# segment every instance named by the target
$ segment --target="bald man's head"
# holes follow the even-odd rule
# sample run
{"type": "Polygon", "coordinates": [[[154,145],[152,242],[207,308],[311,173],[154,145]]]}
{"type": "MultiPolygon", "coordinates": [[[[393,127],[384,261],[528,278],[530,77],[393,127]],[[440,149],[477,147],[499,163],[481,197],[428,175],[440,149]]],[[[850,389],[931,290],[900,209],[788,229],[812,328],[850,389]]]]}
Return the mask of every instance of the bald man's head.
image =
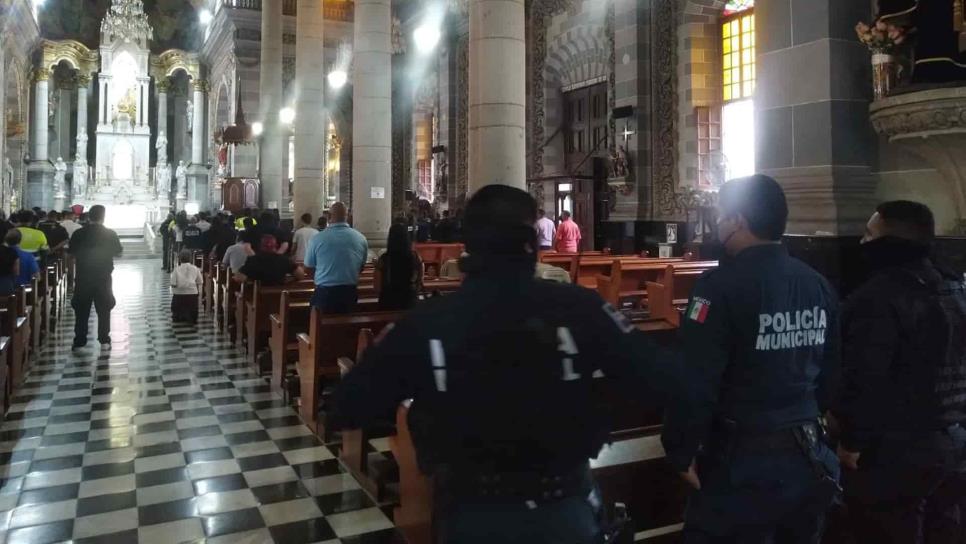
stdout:
{"type": "Polygon", "coordinates": [[[340,222],[345,222],[347,219],[347,208],[345,204],[341,202],[336,202],[331,206],[330,211],[331,216],[330,218],[331,222],[337,223],[340,222]]]}

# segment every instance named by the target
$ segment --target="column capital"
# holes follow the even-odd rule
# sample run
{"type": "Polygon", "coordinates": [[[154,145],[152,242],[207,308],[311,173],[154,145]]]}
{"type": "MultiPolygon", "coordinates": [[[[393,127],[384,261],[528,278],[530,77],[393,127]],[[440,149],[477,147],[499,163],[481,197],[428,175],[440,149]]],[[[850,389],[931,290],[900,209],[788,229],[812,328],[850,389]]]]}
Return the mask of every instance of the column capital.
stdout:
{"type": "Polygon", "coordinates": [[[203,79],[196,79],[192,81],[192,86],[193,90],[201,92],[206,93],[210,90],[210,85],[208,81],[203,79]]]}
{"type": "Polygon", "coordinates": [[[159,93],[166,93],[170,91],[172,84],[170,80],[166,77],[164,78],[157,78],[155,84],[156,88],[159,93]]]}
{"type": "Polygon", "coordinates": [[[92,80],[92,74],[78,74],[76,77],[76,81],[78,86],[86,89],[92,80]]]}
{"type": "Polygon", "coordinates": [[[51,78],[52,73],[50,69],[46,67],[39,67],[34,69],[33,74],[33,81],[36,82],[47,81],[51,78]]]}

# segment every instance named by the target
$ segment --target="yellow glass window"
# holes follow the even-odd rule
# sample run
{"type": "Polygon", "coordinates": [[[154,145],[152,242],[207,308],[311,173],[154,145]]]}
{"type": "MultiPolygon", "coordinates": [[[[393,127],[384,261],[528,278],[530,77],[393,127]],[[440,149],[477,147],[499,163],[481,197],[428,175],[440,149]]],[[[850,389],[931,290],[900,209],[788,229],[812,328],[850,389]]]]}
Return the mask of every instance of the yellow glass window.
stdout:
{"type": "Polygon", "coordinates": [[[735,8],[722,24],[722,45],[723,97],[725,101],[729,101],[750,98],[754,94],[756,78],[755,64],[756,58],[753,0],[746,0],[739,2],[731,2],[735,8]]]}

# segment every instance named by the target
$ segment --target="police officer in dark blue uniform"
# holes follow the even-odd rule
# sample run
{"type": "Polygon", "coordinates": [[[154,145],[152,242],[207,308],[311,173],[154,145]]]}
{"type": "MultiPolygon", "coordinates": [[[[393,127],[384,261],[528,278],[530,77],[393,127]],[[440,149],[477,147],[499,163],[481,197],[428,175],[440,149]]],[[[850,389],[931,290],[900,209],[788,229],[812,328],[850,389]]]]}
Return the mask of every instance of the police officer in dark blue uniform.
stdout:
{"type": "Polygon", "coordinates": [[[839,468],[836,456],[826,444],[818,420],[834,389],[839,366],[836,295],[826,281],[815,271],[789,255],[780,242],[786,226],[788,210],[783,190],[773,179],[761,175],[730,181],[720,191],[718,235],[727,255],[718,269],[706,273],[696,285],[682,325],[684,349],[683,388],[680,401],[668,408],[663,439],[668,459],[694,489],[687,508],[684,532],[685,544],[713,542],[816,544],[822,535],[824,514],[838,491],[839,468]]]}
{"type": "Polygon", "coordinates": [[[361,428],[379,421],[391,421],[399,402],[411,398],[410,423],[421,468],[434,475],[438,487],[435,499],[440,543],[587,544],[601,542],[600,499],[587,464],[609,439],[609,425],[591,391],[596,370],[619,379],[630,394],[645,398],[664,388],[652,379],[654,352],[650,343],[622,316],[591,290],[534,279],[537,253],[535,202],[526,192],[496,184],[479,190],[470,200],[465,212],[466,257],[460,264],[467,277],[458,293],[422,302],[368,351],[335,392],[329,423],[338,428],[361,428]]]}
{"type": "Polygon", "coordinates": [[[966,288],[961,274],[945,268],[932,258],[935,222],[932,212],[923,204],[907,201],[882,203],[868,223],[861,250],[868,280],[850,296],[843,309],[843,395],[833,411],[841,427],[840,458],[845,469],[844,479],[848,510],[857,542],[908,544],[966,544],[966,288]]]}

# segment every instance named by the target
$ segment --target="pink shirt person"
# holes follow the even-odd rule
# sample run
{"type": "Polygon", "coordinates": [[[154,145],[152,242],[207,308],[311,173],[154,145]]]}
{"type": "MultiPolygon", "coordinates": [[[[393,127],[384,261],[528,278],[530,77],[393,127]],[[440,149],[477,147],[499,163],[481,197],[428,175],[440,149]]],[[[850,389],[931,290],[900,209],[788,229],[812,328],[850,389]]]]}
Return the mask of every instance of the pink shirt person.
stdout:
{"type": "Polygon", "coordinates": [[[556,251],[564,253],[575,253],[579,251],[581,237],[580,228],[575,222],[571,220],[569,212],[564,212],[561,218],[561,222],[556,232],[556,251]]]}

